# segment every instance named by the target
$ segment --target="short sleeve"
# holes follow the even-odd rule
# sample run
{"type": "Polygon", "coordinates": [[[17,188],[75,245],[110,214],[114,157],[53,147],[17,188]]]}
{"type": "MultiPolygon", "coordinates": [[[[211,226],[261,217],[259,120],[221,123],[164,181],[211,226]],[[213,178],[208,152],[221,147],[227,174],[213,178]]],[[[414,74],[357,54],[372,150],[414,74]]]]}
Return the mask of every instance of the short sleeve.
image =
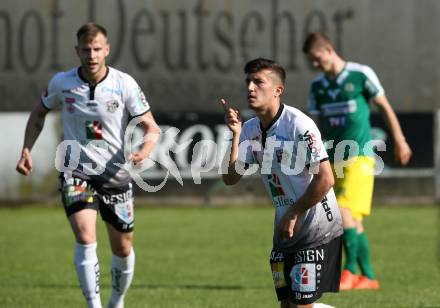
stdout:
{"type": "Polygon", "coordinates": [[[132,117],[138,116],[143,114],[149,111],[150,107],[142,90],[135,80],[130,76],[126,74],[125,81],[125,106],[132,117]]]}
{"type": "Polygon", "coordinates": [[[58,81],[62,73],[58,73],[50,80],[46,89],[42,94],[41,97],[41,102],[45,108],[49,109],[50,110],[55,108],[60,105],[60,101],[58,93],[59,92],[58,85],[58,81]]]}
{"type": "Polygon", "coordinates": [[[321,133],[313,120],[306,116],[304,116],[299,122],[298,120],[295,129],[296,140],[298,143],[298,147],[303,147],[303,151],[301,151],[298,148],[297,155],[301,155],[298,153],[305,153],[306,157],[304,159],[307,167],[314,164],[318,164],[323,161],[328,160],[328,155],[321,137],[321,133]]]}
{"type": "Polygon", "coordinates": [[[368,101],[369,100],[378,96],[384,95],[384,90],[376,74],[370,67],[366,66],[363,67],[363,72],[366,78],[365,77],[364,88],[364,94],[368,101]]]}

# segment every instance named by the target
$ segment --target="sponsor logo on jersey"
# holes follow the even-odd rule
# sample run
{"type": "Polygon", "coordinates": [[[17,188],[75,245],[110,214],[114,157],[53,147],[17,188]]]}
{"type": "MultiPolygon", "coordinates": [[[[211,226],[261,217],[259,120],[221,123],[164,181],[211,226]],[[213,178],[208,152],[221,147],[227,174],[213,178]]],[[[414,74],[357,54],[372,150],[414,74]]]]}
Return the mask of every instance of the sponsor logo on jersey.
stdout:
{"type": "Polygon", "coordinates": [[[134,219],[133,210],[133,204],[132,200],[127,202],[121,203],[116,203],[114,206],[116,215],[117,215],[120,220],[128,224],[132,223],[134,219]]]}
{"type": "Polygon", "coordinates": [[[70,113],[72,113],[76,110],[75,109],[73,105],[75,102],[75,98],[67,97],[65,99],[66,106],[66,110],[70,113]]]}
{"type": "Polygon", "coordinates": [[[133,194],[132,190],[130,189],[125,192],[117,194],[102,195],[102,198],[105,203],[108,204],[124,203],[132,200],[133,194]]]}
{"type": "Polygon", "coordinates": [[[86,105],[89,109],[91,111],[95,112],[97,111],[98,103],[94,102],[87,102],[86,105]]]}
{"type": "Polygon", "coordinates": [[[81,92],[81,87],[78,87],[76,88],[62,89],[61,92],[65,94],[68,94],[81,95],[82,91],[81,92]]]}
{"type": "Polygon", "coordinates": [[[307,250],[302,250],[297,252],[295,255],[295,263],[317,262],[322,262],[324,259],[324,249],[305,249],[307,250]]]}
{"type": "Polygon", "coordinates": [[[117,110],[119,106],[119,102],[116,100],[111,100],[106,102],[107,110],[108,112],[113,113],[117,110]]]}
{"type": "Polygon", "coordinates": [[[294,200],[291,198],[286,197],[284,190],[281,185],[279,177],[275,174],[271,174],[269,175],[268,176],[268,182],[273,200],[274,206],[277,207],[290,206],[294,204],[294,200]]]}
{"type": "Polygon", "coordinates": [[[273,250],[271,253],[270,257],[270,261],[275,262],[279,262],[284,261],[284,256],[282,252],[278,252],[273,250]]]}
{"type": "Polygon", "coordinates": [[[272,197],[285,196],[285,193],[281,185],[279,177],[275,174],[271,174],[269,175],[268,176],[268,181],[270,188],[272,196],[272,197]]]}
{"type": "Polygon", "coordinates": [[[73,105],[76,101],[75,98],[70,97],[66,97],[65,100],[64,100],[67,105],[66,106],[67,111],[71,113],[72,113],[76,110],[75,109],[73,105]]]}
{"type": "Polygon", "coordinates": [[[63,186],[63,193],[64,205],[69,206],[74,203],[79,202],[94,203],[94,192],[89,186],[87,182],[79,179],[73,179],[73,182],[66,182],[63,186]]]}
{"type": "Polygon", "coordinates": [[[292,290],[302,292],[312,292],[316,291],[316,269],[315,264],[311,263],[303,263],[294,265],[290,274],[292,281],[292,290]]]}
{"type": "Polygon", "coordinates": [[[346,84],[345,85],[344,87],[345,91],[349,92],[353,92],[355,88],[354,84],[350,82],[346,84]]]}
{"type": "Polygon", "coordinates": [[[328,204],[328,199],[326,195],[321,201],[321,204],[326,214],[327,219],[329,222],[333,220],[333,217],[332,212],[328,204]]]}
{"type": "Polygon", "coordinates": [[[318,143],[318,141],[316,135],[308,130],[302,135],[300,134],[298,138],[299,138],[300,141],[305,141],[307,144],[308,149],[313,159],[315,160],[319,158],[320,151],[321,149],[318,143]]]}
{"type": "Polygon", "coordinates": [[[102,123],[98,121],[86,121],[86,135],[87,139],[92,140],[102,140],[103,138],[102,133],[102,123]]]}
{"type": "Polygon", "coordinates": [[[356,100],[347,100],[349,101],[336,102],[325,104],[321,106],[323,113],[324,116],[343,115],[356,112],[357,111],[357,107],[356,100]]]}
{"type": "Polygon", "coordinates": [[[330,97],[334,100],[336,99],[336,98],[339,94],[340,93],[340,89],[336,88],[337,89],[329,89],[327,92],[330,97]]]}
{"type": "Polygon", "coordinates": [[[120,89],[115,89],[104,86],[102,89],[103,93],[104,92],[120,95],[122,94],[122,90],[120,89]]]}

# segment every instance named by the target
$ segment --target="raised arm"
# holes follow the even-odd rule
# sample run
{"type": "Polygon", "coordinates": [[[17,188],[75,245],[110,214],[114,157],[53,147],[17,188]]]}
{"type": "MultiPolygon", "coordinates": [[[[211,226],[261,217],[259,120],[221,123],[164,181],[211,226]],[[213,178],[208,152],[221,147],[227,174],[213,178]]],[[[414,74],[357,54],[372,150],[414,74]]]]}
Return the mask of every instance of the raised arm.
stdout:
{"type": "Polygon", "coordinates": [[[379,109],[387,124],[392,136],[394,145],[394,156],[396,161],[403,165],[407,165],[412,155],[411,149],[406,141],[402,131],[397,117],[388,100],[385,95],[381,95],[372,99],[373,102],[379,109]]]}
{"type": "Polygon", "coordinates": [[[240,136],[242,127],[242,123],[240,115],[238,110],[229,107],[225,100],[221,98],[220,103],[222,106],[225,113],[225,122],[228,127],[232,133],[231,149],[229,158],[228,167],[227,173],[222,176],[223,180],[226,185],[233,185],[240,181],[242,174],[240,174],[236,171],[236,167],[238,156],[240,136]]]}
{"type": "Polygon", "coordinates": [[[42,104],[38,104],[32,111],[28,120],[26,127],[23,146],[20,159],[17,164],[16,169],[18,172],[26,176],[30,174],[33,166],[32,161],[31,154],[31,150],[42,130],[44,126],[45,118],[49,110],[45,108],[42,104]]]}

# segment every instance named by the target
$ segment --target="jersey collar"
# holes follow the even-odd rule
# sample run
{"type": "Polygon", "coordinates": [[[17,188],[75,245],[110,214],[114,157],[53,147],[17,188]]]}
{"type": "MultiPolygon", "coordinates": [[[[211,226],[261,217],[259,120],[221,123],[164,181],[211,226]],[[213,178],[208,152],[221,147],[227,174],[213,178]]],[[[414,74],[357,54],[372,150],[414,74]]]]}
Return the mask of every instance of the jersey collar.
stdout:
{"type": "MultiPolygon", "coordinates": [[[[90,83],[83,75],[81,71],[81,67],[78,67],[77,70],[77,74],[82,81],[88,84],[90,84],[90,83]]],[[[100,83],[101,83],[106,79],[109,74],[110,69],[107,65],[106,67],[106,72],[104,76],[95,86],[100,83]]]]}
{"type": "Polygon", "coordinates": [[[260,129],[262,133],[261,132],[262,145],[264,149],[267,137],[267,133],[273,126],[278,120],[281,116],[282,113],[284,109],[284,104],[281,103],[276,115],[275,116],[270,123],[266,129],[263,128],[260,120],[260,129]]]}
{"type": "Polygon", "coordinates": [[[341,70],[334,78],[330,78],[328,75],[324,74],[325,78],[325,84],[324,86],[326,87],[333,81],[340,85],[344,82],[347,77],[349,73],[347,70],[347,67],[348,61],[345,61],[344,64],[343,68],[341,70]]]}
{"type": "Polygon", "coordinates": [[[281,115],[284,109],[284,105],[285,104],[281,103],[276,115],[275,116],[265,130],[262,126],[261,120],[260,123],[260,128],[262,132],[266,132],[277,122],[281,115]]]}

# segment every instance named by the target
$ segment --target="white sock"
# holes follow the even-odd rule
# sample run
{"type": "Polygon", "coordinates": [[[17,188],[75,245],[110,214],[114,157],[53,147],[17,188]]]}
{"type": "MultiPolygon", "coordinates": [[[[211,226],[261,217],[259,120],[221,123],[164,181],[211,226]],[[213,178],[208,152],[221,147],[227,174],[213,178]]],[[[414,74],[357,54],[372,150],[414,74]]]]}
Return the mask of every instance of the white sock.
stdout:
{"type": "Polygon", "coordinates": [[[332,306],[321,303],[315,303],[313,306],[313,308],[335,308],[332,306]]]}
{"type": "Polygon", "coordinates": [[[97,243],[94,243],[85,245],[77,243],[76,244],[74,256],[74,264],[76,269],[80,284],[82,290],[87,302],[89,308],[102,308],[100,296],[99,273],[99,265],[97,256],[96,251],[97,243]]]}
{"type": "Polygon", "coordinates": [[[135,256],[133,248],[131,248],[131,252],[127,257],[123,258],[113,255],[111,263],[112,285],[112,289],[111,298],[107,308],[124,308],[124,298],[127,291],[132,281],[134,272],[135,256]]]}

